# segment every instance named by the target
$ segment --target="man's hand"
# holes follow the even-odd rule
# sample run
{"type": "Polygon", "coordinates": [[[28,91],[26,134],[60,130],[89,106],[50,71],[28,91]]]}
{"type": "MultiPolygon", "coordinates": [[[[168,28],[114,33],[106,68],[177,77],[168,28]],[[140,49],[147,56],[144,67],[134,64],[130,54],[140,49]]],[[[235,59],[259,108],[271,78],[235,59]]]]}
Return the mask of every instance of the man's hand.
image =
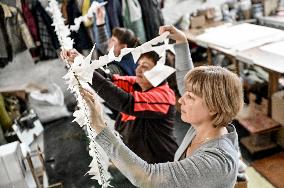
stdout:
{"type": "Polygon", "coordinates": [[[170,32],[169,38],[175,40],[177,44],[182,43],[187,43],[187,39],[184,33],[180,30],[179,30],[175,27],[171,25],[164,25],[166,26],[161,26],[159,29],[159,33],[160,35],[165,32],[167,31],[170,32]]]}

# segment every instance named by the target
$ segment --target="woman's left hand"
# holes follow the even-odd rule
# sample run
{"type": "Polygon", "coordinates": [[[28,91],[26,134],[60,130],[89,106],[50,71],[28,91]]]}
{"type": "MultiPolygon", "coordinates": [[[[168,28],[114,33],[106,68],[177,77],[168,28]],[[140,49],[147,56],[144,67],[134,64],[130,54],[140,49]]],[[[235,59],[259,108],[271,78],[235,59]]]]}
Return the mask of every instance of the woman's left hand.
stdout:
{"type": "Polygon", "coordinates": [[[60,53],[60,56],[62,60],[66,60],[70,63],[72,64],[73,63],[76,56],[80,55],[80,54],[76,49],[66,50],[63,49],[60,53]]]}
{"type": "Polygon", "coordinates": [[[170,38],[176,41],[177,44],[182,43],[187,43],[187,39],[186,36],[183,31],[182,31],[171,25],[167,25],[163,26],[160,26],[159,31],[160,36],[163,33],[167,31],[170,32],[169,38],[170,38]]]}
{"type": "Polygon", "coordinates": [[[90,124],[93,129],[95,129],[96,133],[99,134],[106,126],[103,119],[102,107],[98,100],[95,99],[95,91],[90,88],[86,89],[83,89],[80,91],[82,96],[89,108],[90,112],[90,124]]]}

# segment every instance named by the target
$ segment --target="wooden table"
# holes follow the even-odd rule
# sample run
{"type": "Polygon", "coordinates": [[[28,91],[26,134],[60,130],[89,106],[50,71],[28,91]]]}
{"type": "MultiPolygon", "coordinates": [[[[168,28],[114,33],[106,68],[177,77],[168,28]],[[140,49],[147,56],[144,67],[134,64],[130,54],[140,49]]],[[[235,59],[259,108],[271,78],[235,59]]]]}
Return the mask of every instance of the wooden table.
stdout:
{"type": "Polygon", "coordinates": [[[254,65],[259,66],[263,68],[268,71],[269,75],[268,84],[268,116],[271,116],[271,100],[272,94],[279,90],[278,89],[279,84],[278,82],[280,75],[284,73],[284,57],[279,55],[267,52],[262,50],[258,47],[236,53],[236,57],[239,61],[254,65]]]}
{"type": "MultiPolygon", "coordinates": [[[[230,47],[222,47],[222,45],[218,44],[218,37],[214,38],[213,42],[205,38],[200,40],[200,36],[204,30],[208,27],[198,30],[191,30],[185,31],[188,40],[198,45],[207,49],[207,56],[208,64],[212,66],[212,51],[214,50],[223,54],[227,56],[236,66],[236,73],[240,74],[239,66],[239,62],[255,65],[265,68],[269,73],[269,79],[268,96],[269,100],[268,109],[268,115],[271,116],[271,98],[272,94],[278,90],[278,81],[280,73],[284,73],[284,66],[282,65],[281,58],[276,55],[270,53],[262,52],[258,47],[268,42],[284,39],[284,31],[265,27],[261,26],[264,30],[268,30],[272,29],[272,35],[268,35],[257,40],[244,42],[236,47],[228,48],[230,47]]],[[[215,25],[209,25],[209,27],[221,25],[225,23],[219,23],[215,25]]],[[[225,42],[220,39],[220,43],[225,42]]],[[[236,32],[235,35],[239,35],[236,32]]],[[[240,38],[242,36],[237,36],[240,38]]],[[[241,34],[245,34],[244,32],[241,34]]]]}

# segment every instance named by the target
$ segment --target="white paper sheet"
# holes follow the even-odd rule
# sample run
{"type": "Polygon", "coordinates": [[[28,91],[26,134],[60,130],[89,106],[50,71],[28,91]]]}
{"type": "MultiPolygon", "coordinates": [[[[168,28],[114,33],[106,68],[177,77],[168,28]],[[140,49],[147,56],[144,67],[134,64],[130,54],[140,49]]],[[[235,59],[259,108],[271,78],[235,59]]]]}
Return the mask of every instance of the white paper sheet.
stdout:
{"type": "MultiPolygon", "coordinates": [[[[257,41],[268,37],[272,37],[279,34],[284,33],[282,30],[267,27],[255,25],[253,24],[243,23],[245,24],[241,24],[229,27],[217,27],[196,37],[197,41],[203,42],[209,44],[215,45],[223,48],[230,49],[234,49],[238,50],[238,47],[243,47],[246,43],[250,43],[250,47],[256,47],[251,43],[256,41],[255,46],[262,45],[257,41]]],[[[265,40],[264,42],[270,42],[266,40],[265,40]]]]}
{"type": "Polygon", "coordinates": [[[276,42],[260,47],[261,50],[272,53],[277,55],[284,56],[284,41],[279,41],[281,42],[276,42]]]}
{"type": "Polygon", "coordinates": [[[161,63],[157,63],[157,65],[150,70],[145,72],[144,75],[154,87],[156,87],[169,76],[176,71],[175,70],[175,69],[169,66],[165,65],[161,63]]]}

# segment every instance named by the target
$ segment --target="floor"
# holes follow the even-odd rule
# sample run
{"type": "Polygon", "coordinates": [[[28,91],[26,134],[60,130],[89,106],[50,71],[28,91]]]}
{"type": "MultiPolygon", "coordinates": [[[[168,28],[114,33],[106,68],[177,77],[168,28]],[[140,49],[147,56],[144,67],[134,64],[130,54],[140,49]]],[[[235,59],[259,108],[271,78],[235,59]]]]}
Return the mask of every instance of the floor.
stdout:
{"type": "Polygon", "coordinates": [[[248,178],[248,188],[273,188],[275,187],[271,184],[262,176],[252,167],[248,167],[246,170],[246,174],[248,178]]]}

